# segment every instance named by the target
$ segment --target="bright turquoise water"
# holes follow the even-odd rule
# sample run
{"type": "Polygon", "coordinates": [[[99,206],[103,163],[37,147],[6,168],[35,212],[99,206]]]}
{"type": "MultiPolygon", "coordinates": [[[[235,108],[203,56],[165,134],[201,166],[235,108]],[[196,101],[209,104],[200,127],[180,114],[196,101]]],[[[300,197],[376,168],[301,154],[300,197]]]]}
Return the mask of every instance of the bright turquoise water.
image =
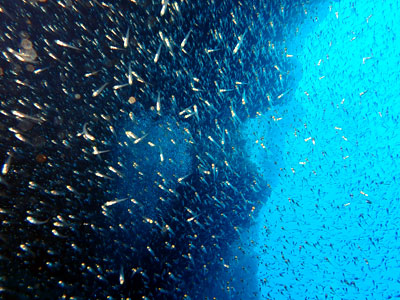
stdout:
{"type": "MultiPolygon", "coordinates": [[[[249,130],[256,130],[259,135],[271,133],[276,137],[267,146],[271,158],[278,158],[275,181],[270,198],[258,220],[261,258],[259,273],[263,299],[388,299],[400,296],[399,241],[398,237],[399,217],[399,146],[398,119],[400,111],[399,94],[399,51],[400,41],[397,36],[400,31],[399,1],[340,1],[340,3],[327,3],[328,13],[325,19],[312,28],[307,36],[296,37],[287,44],[288,50],[302,65],[303,75],[295,94],[295,98],[280,107],[271,110],[270,114],[259,118],[259,125],[274,116],[282,119],[267,127],[251,125],[249,130]]],[[[265,151],[259,147],[252,151],[265,151]]]]}

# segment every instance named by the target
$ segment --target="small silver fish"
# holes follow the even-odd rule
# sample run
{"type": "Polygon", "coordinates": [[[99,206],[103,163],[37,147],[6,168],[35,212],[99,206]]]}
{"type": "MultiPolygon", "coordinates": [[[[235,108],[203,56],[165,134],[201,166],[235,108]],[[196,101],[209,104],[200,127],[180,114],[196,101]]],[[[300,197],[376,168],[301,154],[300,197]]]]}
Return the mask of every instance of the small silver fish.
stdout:
{"type": "Polygon", "coordinates": [[[99,88],[93,92],[92,97],[96,97],[100,94],[102,93],[102,92],[109,83],[110,82],[107,82],[105,83],[99,88]]]}

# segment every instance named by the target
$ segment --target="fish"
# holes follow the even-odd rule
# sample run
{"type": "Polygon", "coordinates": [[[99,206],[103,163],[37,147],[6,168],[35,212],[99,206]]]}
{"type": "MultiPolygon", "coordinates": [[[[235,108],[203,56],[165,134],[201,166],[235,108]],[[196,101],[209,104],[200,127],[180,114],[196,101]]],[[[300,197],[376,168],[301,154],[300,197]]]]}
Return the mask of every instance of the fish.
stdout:
{"type": "Polygon", "coordinates": [[[127,31],[124,37],[122,37],[123,43],[123,47],[126,48],[128,47],[129,41],[130,28],[128,27],[127,31]]]}
{"type": "Polygon", "coordinates": [[[128,72],[128,84],[131,85],[133,84],[132,73],[131,67],[131,63],[129,63],[128,72]]]}
{"type": "Polygon", "coordinates": [[[236,45],[232,53],[235,55],[239,50],[243,42],[245,36],[247,32],[247,28],[246,31],[240,36],[239,37],[239,41],[236,45]]]}
{"type": "Polygon", "coordinates": [[[11,14],[6,11],[8,10],[5,10],[3,6],[0,6],[0,13],[3,13],[8,17],[13,20],[15,20],[15,19],[11,14]]]}
{"type": "Polygon", "coordinates": [[[93,91],[92,96],[92,97],[96,97],[101,94],[106,87],[109,83],[110,82],[107,82],[105,83],[97,89],[93,91]]]}
{"type": "Polygon", "coordinates": [[[122,265],[121,265],[120,269],[119,280],[120,285],[123,285],[125,281],[124,274],[124,269],[122,265]]]}
{"type": "Polygon", "coordinates": [[[167,9],[168,3],[169,5],[169,0],[162,0],[162,7],[160,13],[160,15],[161,17],[165,15],[167,9]]]}
{"type": "Polygon", "coordinates": [[[84,74],[84,77],[88,78],[89,77],[96,75],[100,72],[100,70],[96,70],[98,71],[94,71],[89,73],[84,74]]]}
{"type": "Polygon", "coordinates": [[[11,164],[12,159],[12,155],[13,154],[9,153],[7,158],[4,163],[2,167],[2,175],[7,175],[8,171],[9,172],[11,164]]]}
{"type": "Polygon", "coordinates": [[[82,51],[82,49],[79,49],[79,48],[64,42],[59,40],[55,40],[55,43],[59,46],[75,50],[80,51],[82,51]]]}
{"type": "Polygon", "coordinates": [[[158,48],[156,54],[154,58],[154,63],[157,63],[159,59],[161,51],[162,45],[162,43],[161,43],[158,48]]]}
{"type": "Polygon", "coordinates": [[[184,48],[192,31],[192,30],[191,28],[185,36],[180,45],[182,49],[183,48],[184,48]]]}
{"type": "Polygon", "coordinates": [[[93,153],[91,154],[96,155],[98,155],[112,151],[110,150],[105,150],[99,151],[96,146],[93,146],[93,153]]]}
{"type": "Polygon", "coordinates": [[[130,86],[131,85],[128,81],[128,83],[116,85],[113,86],[113,90],[118,90],[122,88],[130,86]]]}
{"type": "Polygon", "coordinates": [[[148,136],[148,133],[139,138],[137,138],[134,140],[134,144],[137,144],[141,142],[144,138],[148,136]]]}
{"type": "MultiPolygon", "coordinates": [[[[300,51],[290,58],[286,57],[279,35],[272,36],[272,31],[286,33],[298,9],[304,15],[303,6],[257,2],[201,1],[160,1],[153,7],[149,1],[42,1],[9,1],[2,4],[1,41],[4,45],[0,53],[3,59],[0,68],[3,101],[0,108],[0,143],[3,147],[2,172],[0,179],[2,204],[0,213],[7,230],[0,237],[4,243],[1,263],[6,266],[2,288],[3,298],[33,299],[61,298],[66,295],[84,299],[128,298],[135,299],[262,299],[256,270],[251,266],[259,263],[252,253],[251,230],[271,189],[251,157],[246,141],[254,136],[244,128],[251,122],[269,116],[270,101],[289,90],[287,59],[300,58],[300,51]],[[24,20],[23,26],[15,26],[13,20],[24,20]],[[284,16],[279,9],[284,6],[284,16]]],[[[315,172],[320,172],[310,156],[296,161],[296,176],[301,174],[299,167],[315,166],[315,172]],[[307,165],[298,165],[298,161],[307,161],[307,165]]],[[[289,118],[283,114],[273,113],[282,121],[267,123],[280,129],[289,118]]],[[[298,131],[299,141],[315,134],[298,131]]],[[[343,128],[348,144],[355,139],[343,128]]],[[[368,195],[372,198],[371,187],[361,187],[368,195]]],[[[272,154],[277,161],[283,150],[272,154]]],[[[280,98],[289,101],[291,92],[280,98]]],[[[294,267],[282,259],[285,268],[294,267]]],[[[271,293],[282,286],[271,287],[271,293]]],[[[272,109],[279,109],[279,102],[272,109]]],[[[292,258],[285,252],[285,259],[292,258]]]]}
{"type": "Polygon", "coordinates": [[[156,108],[157,114],[161,115],[161,103],[160,92],[158,92],[158,94],[156,104],[156,108]]]}
{"type": "Polygon", "coordinates": [[[119,199],[108,201],[103,205],[107,206],[110,206],[123,202],[127,200],[129,200],[129,198],[122,198],[124,199],[119,199]]]}
{"type": "Polygon", "coordinates": [[[30,223],[36,225],[43,225],[49,222],[50,218],[43,220],[39,220],[31,216],[29,216],[25,219],[30,223]]]}

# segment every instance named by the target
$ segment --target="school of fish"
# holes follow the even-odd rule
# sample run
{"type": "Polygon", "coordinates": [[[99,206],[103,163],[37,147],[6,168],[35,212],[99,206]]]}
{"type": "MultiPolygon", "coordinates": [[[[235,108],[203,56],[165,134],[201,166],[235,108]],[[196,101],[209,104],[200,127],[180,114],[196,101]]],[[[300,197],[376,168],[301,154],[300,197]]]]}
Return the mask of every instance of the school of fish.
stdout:
{"type": "MultiPolygon", "coordinates": [[[[1,260],[0,294],[11,299],[258,299],[261,295],[257,269],[261,262],[254,251],[251,229],[270,195],[285,153],[268,150],[268,140],[279,136],[279,130],[270,132],[272,136],[256,136],[256,144],[267,154],[253,153],[248,149],[248,128],[280,123],[283,113],[274,113],[293,97],[303,73],[297,54],[287,51],[286,38],[298,34],[300,23],[307,18],[318,24],[323,15],[309,13],[310,1],[184,0],[57,0],[15,0],[0,5],[0,138],[1,172],[0,176],[1,260]],[[259,167],[256,162],[264,159],[268,167],[259,167]],[[262,125],[259,121],[266,115],[271,117],[262,125]]],[[[306,142],[314,144],[319,142],[311,136],[306,142]]],[[[365,63],[374,58],[365,55],[365,63]]]]}

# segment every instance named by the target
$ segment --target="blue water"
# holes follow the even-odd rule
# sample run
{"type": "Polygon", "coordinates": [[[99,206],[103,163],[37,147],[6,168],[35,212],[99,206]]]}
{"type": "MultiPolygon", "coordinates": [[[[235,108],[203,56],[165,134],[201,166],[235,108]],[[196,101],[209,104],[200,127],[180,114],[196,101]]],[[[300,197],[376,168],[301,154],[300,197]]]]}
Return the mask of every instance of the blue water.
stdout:
{"type": "MultiPolygon", "coordinates": [[[[400,42],[397,35],[400,31],[399,1],[341,1],[319,5],[328,12],[326,17],[313,23],[306,35],[290,37],[287,42],[288,53],[301,64],[303,74],[293,97],[255,120],[249,121],[247,125],[248,134],[256,132],[249,140],[249,148],[253,155],[253,160],[271,176],[271,195],[260,213],[254,233],[258,237],[259,265],[258,274],[263,299],[389,299],[400,295],[399,241],[398,237],[399,205],[398,179],[400,175],[398,161],[400,136],[397,128],[400,106],[397,102],[400,89],[399,82],[399,50],[400,42]],[[264,140],[265,150],[256,140],[264,135],[273,138],[264,140]],[[278,163],[274,165],[264,163],[265,155],[278,163]]],[[[310,26],[311,22],[305,22],[303,26],[310,26]]]]}
{"type": "Polygon", "coordinates": [[[204,0],[196,1],[124,0],[60,1],[0,1],[0,145],[0,212],[1,218],[0,271],[0,299],[202,299],[235,300],[282,299],[381,299],[400,298],[400,274],[398,264],[398,165],[399,63],[400,1],[204,0]]]}

